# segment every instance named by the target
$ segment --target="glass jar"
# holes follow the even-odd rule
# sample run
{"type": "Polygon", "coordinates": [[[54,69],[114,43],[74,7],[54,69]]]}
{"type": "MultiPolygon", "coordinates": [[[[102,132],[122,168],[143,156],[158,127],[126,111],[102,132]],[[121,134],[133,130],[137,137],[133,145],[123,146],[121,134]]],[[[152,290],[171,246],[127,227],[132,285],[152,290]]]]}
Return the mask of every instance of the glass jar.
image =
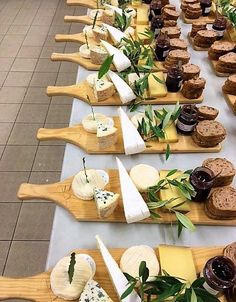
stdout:
{"type": "Polygon", "coordinates": [[[168,71],[166,80],[166,84],[168,92],[178,92],[180,89],[182,85],[183,77],[183,72],[180,66],[173,66],[175,67],[171,67],[168,71]]]}
{"type": "Polygon", "coordinates": [[[210,13],[212,4],[212,0],[200,0],[200,3],[202,11],[202,15],[204,16],[208,16],[210,13]]]}
{"type": "Polygon", "coordinates": [[[236,268],[233,262],[228,258],[224,256],[216,256],[216,257],[209,259],[205,265],[202,274],[205,279],[205,283],[203,285],[204,288],[210,293],[216,296],[217,295],[222,292],[233,287],[235,283],[236,279],[236,268]]]}
{"type": "Polygon", "coordinates": [[[149,21],[151,21],[153,17],[158,15],[161,16],[162,4],[160,0],[152,0],[150,4],[150,10],[149,17],[149,21]]]}
{"type": "Polygon", "coordinates": [[[195,169],[194,169],[192,173],[190,175],[190,181],[191,185],[195,188],[196,194],[192,199],[193,201],[197,201],[197,202],[201,201],[205,201],[207,199],[210,192],[214,184],[214,175],[213,171],[207,168],[203,167],[199,167],[195,169]]]}
{"type": "Polygon", "coordinates": [[[191,135],[197,123],[198,119],[198,110],[196,106],[194,105],[185,105],[183,106],[182,106],[180,115],[177,121],[176,126],[178,132],[184,135],[191,135]]]}
{"type": "Polygon", "coordinates": [[[164,21],[162,17],[158,15],[157,15],[153,17],[151,21],[151,30],[154,32],[155,38],[159,35],[160,31],[160,30],[164,25],[164,21]]]}
{"type": "Polygon", "coordinates": [[[167,34],[166,33],[164,34],[160,33],[156,39],[155,53],[158,60],[161,61],[165,61],[166,58],[169,52],[170,48],[170,40],[167,34]]]}
{"type": "Polygon", "coordinates": [[[227,25],[227,21],[226,18],[222,17],[223,16],[218,16],[215,20],[212,26],[212,29],[216,32],[217,36],[217,40],[219,40],[223,38],[224,37],[224,33],[226,29],[227,25]]]}

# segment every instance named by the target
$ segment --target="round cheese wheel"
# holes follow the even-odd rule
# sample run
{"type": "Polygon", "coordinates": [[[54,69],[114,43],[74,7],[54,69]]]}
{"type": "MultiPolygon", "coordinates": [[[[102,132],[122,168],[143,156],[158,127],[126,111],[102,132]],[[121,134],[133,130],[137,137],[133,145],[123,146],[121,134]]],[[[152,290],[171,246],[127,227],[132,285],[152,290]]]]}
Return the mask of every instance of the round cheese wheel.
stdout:
{"type": "Polygon", "coordinates": [[[101,20],[101,18],[103,13],[103,9],[91,9],[89,12],[89,16],[92,20],[95,19],[96,13],[97,15],[96,19],[97,21],[101,20]]]}
{"type": "Polygon", "coordinates": [[[144,261],[146,262],[146,265],[149,270],[149,281],[154,277],[158,275],[160,270],[160,266],[154,250],[150,247],[145,245],[141,245],[139,246],[134,246],[130,248],[127,249],[123,254],[120,261],[120,267],[123,272],[127,273],[135,278],[139,276],[139,267],[141,262],[144,261]]]}
{"type": "Polygon", "coordinates": [[[96,271],[96,264],[94,260],[90,255],[86,254],[78,254],[77,253],[76,258],[80,258],[85,260],[90,266],[92,270],[93,275],[92,278],[95,275],[96,271]]]}
{"type": "Polygon", "coordinates": [[[97,128],[99,124],[104,124],[102,125],[112,127],[114,126],[114,122],[113,119],[108,117],[103,114],[99,113],[94,113],[94,117],[92,113],[83,118],[82,123],[84,130],[90,133],[97,133],[97,128]],[[95,121],[94,119],[95,116],[95,121]]]}
{"type": "Polygon", "coordinates": [[[149,165],[144,164],[140,164],[133,167],[130,171],[130,176],[133,182],[137,188],[140,192],[146,192],[149,187],[156,185],[159,180],[159,172],[153,167],[149,165]]]}
{"type": "Polygon", "coordinates": [[[82,44],[84,45],[81,45],[79,49],[79,54],[82,56],[80,57],[87,58],[89,59],[90,57],[90,48],[88,48],[87,44],[82,44]]]}
{"type": "MultiPolygon", "coordinates": [[[[93,27],[92,25],[87,25],[83,28],[83,32],[84,36],[86,34],[88,38],[93,38],[94,36],[93,31],[93,27]]],[[[100,27],[96,26],[94,28],[98,28],[100,27]]]]}
{"type": "Polygon", "coordinates": [[[125,12],[127,15],[133,17],[131,18],[135,18],[137,14],[135,9],[131,7],[127,7],[125,10],[125,12]]]}

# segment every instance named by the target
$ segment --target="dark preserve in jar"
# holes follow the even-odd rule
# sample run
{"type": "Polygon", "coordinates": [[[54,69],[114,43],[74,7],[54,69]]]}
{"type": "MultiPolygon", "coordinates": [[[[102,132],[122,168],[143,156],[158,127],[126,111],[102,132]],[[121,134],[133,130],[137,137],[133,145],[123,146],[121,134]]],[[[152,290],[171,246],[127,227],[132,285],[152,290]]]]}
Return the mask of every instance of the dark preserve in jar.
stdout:
{"type": "Polygon", "coordinates": [[[160,31],[160,30],[164,25],[164,21],[162,17],[162,16],[157,15],[153,17],[151,21],[151,29],[155,35],[155,38],[159,35],[160,31]]]}
{"type": "Polygon", "coordinates": [[[162,5],[161,1],[159,0],[152,0],[150,4],[150,8],[149,21],[151,21],[154,16],[159,15],[159,16],[161,15],[162,5]]]}
{"type": "Polygon", "coordinates": [[[207,16],[209,15],[211,10],[212,2],[211,0],[200,0],[201,10],[202,8],[202,14],[203,16],[207,16]]]}
{"type": "Polygon", "coordinates": [[[159,61],[165,61],[166,58],[169,52],[170,48],[170,40],[166,32],[165,34],[160,33],[157,37],[156,40],[155,52],[156,56],[159,61]]]}
{"type": "Polygon", "coordinates": [[[213,186],[214,182],[214,174],[210,169],[203,167],[199,167],[195,169],[194,169],[192,173],[190,175],[190,182],[191,184],[194,188],[196,192],[196,195],[193,197],[192,198],[193,201],[205,201],[207,198],[213,186]]]}
{"type": "Polygon", "coordinates": [[[205,282],[203,286],[207,291],[214,295],[218,295],[218,293],[225,291],[228,289],[232,288],[235,284],[236,278],[236,268],[232,260],[224,256],[216,256],[216,257],[209,259],[206,264],[203,270],[203,277],[205,278],[205,282]]]}
{"type": "Polygon", "coordinates": [[[226,18],[223,17],[218,15],[214,22],[212,26],[212,29],[216,32],[217,36],[217,40],[219,40],[223,38],[224,34],[225,31],[227,26],[227,22],[226,18]]]}
{"type": "Polygon", "coordinates": [[[166,84],[168,92],[178,92],[180,89],[182,84],[183,78],[183,74],[182,70],[180,66],[172,66],[168,71],[166,80],[166,84]]]}
{"type": "Polygon", "coordinates": [[[181,112],[176,124],[177,131],[181,134],[186,135],[191,135],[197,123],[198,117],[198,110],[196,106],[194,105],[185,105],[181,107],[181,112]]]}

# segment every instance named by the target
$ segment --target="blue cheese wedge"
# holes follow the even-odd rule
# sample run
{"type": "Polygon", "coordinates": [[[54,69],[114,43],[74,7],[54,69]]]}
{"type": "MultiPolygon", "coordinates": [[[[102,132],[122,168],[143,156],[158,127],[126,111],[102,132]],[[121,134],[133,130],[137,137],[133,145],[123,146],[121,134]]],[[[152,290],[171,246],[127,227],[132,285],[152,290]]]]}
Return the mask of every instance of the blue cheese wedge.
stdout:
{"type": "Polygon", "coordinates": [[[101,65],[107,57],[108,56],[108,52],[107,51],[104,47],[100,46],[92,45],[94,46],[90,46],[90,53],[91,61],[92,63],[97,65],[101,65]]]}
{"type": "Polygon", "coordinates": [[[97,27],[93,29],[94,39],[97,43],[100,43],[101,40],[107,40],[108,38],[108,33],[107,29],[103,26],[99,27],[97,27]]]}
{"type": "Polygon", "coordinates": [[[102,101],[113,96],[115,92],[115,88],[112,82],[107,81],[102,79],[97,79],[94,84],[94,94],[96,98],[98,101],[102,101]]]}
{"type": "Polygon", "coordinates": [[[119,194],[108,191],[103,190],[98,188],[95,188],[94,191],[94,197],[97,209],[98,214],[100,218],[106,218],[110,216],[114,211],[118,204],[119,196],[119,194]]]}
{"type": "Polygon", "coordinates": [[[98,123],[97,130],[97,136],[99,148],[102,150],[110,147],[117,143],[118,137],[117,128],[110,126],[106,124],[98,123]]]}
{"type": "Polygon", "coordinates": [[[88,45],[86,44],[82,44],[84,45],[81,45],[79,49],[79,53],[81,57],[90,59],[91,58],[90,53],[90,49],[88,45]]]}
{"type": "Polygon", "coordinates": [[[80,297],[79,302],[113,302],[105,291],[97,282],[93,280],[89,280],[86,285],[80,297]]]}

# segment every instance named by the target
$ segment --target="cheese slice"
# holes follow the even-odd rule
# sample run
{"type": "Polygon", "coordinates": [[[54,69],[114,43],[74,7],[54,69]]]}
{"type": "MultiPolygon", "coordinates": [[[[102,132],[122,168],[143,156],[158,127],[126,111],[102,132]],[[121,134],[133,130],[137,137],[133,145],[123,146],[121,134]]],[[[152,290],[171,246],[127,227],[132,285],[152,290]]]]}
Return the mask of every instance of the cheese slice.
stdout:
{"type": "Polygon", "coordinates": [[[93,29],[94,40],[98,43],[100,43],[101,40],[107,40],[108,36],[108,34],[107,29],[103,26],[99,27],[97,29],[97,27],[93,29]]]}
{"type": "Polygon", "coordinates": [[[109,55],[113,55],[113,63],[115,66],[118,72],[119,72],[123,71],[131,66],[131,63],[128,57],[120,50],[113,46],[109,43],[103,40],[101,40],[101,43],[106,50],[109,54],[109,55]]]}
{"type": "Polygon", "coordinates": [[[116,28],[112,26],[107,24],[103,24],[103,25],[108,31],[112,40],[114,43],[115,44],[119,44],[122,40],[123,38],[127,37],[125,33],[116,28]]]}
{"type": "Polygon", "coordinates": [[[85,58],[89,58],[87,59],[91,58],[90,53],[90,48],[86,45],[88,44],[85,44],[81,45],[79,49],[79,55],[80,53],[81,57],[85,58]]]}
{"type": "MultiPolygon", "coordinates": [[[[91,88],[93,88],[95,84],[95,83],[98,79],[98,71],[97,73],[93,73],[88,75],[86,79],[87,82],[91,88]]],[[[108,78],[104,75],[102,78],[102,80],[107,81],[108,81],[108,78]]]]}
{"type": "Polygon", "coordinates": [[[164,130],[165,138],[158,138],[159,142],[164,143],[174,143],[179,141],[179,137],[177,131],[176,126],[174,122],[169,122],[169,123],[164,130]]]}
{"type": "Polygon", "coordinates": [[[145,142],[143,140],[141,136],[127,115],[121,107],[118,110],[121,124],[123,140],[125,152],[126,155],[139,153],[144,151],[146,148],[145,142]]]}
{"type": "MultiPolygon", "coordinates": [[[[93,35],[93,26],[91,25],[86,25],[83,29],[83,35],[87,35],[88,38],[93,38],[94,35],[93,35]]],[[[96,26],[94,28],[98,28],[100,27],[96,26]]]]}
{"type": "Polygon", "coordinates": [[[97,282],[93,280],[89,280],[86,285],[80,297],[79,302],[90,302],[88,301],[95,302],[113,302],[105,291],[97,282]]]}
{"type": "Polygon", "coordinates": [[[150,212],[148,208],[146,203],[133,182],[132,181],[128,173],[122,163],[117,157],[116,159],[119,172],[119,177],[122,196],[125,216],[127,223],[131,223],[140,221],[146,218],[150,217],[150,212]]]}
{"type": "Polygon", "coordinates": [[[112,118],[106,116],[106,115],[100,113],[96,113],[92,114],[92,113],[85,116],[82,121],[82,125],[85,131],[89,132],[90,133],[97,133],[98,124],[102,123],[105,127],[106,126],[112,127],[114,124],[114,122],[112,118]]]}
{"type": "Polygon", "coordinates": [[[114,72],[113,71],[109,71],[107,74],[110,79],[113,83],[120,97],[121,102],[124,104],[130,103],[131,101],[136,99],[136,96],[130,86],[118,75],[114,72]]]}
{"type": "Polygon", "coordinates": [[[102,15],[103,13],[103,9],[91,9],[89,12],[89,17],[93,20],[94,20],[96,15],[97,15],[96,19],[97,21],[101,20],[102,15]]]}
{"type": "MultiPolygon", "coordinates": [[[[172,208],[172,207],[185,201],[187,201],[186,202],[178,207],[174,208],[177,210],[184,212],[189,212],[190,210],[190,200],[189,200],[180,192],[176,186],[170,185],[171,186],[167,186],[166,189],[161,189],[160,192],[160,199],[163,200],[169,200],[173,198],[178,198],[170,203],[165,205],[165,208],[168,209],[172,208]]],[[[169,171],[160,170],[160,179],[164,179],[168,173],[169,171]]],[[[176,172],[176,173],[169,177],[167,178],[172,179],[173,179],[181,175],[183,173],[179,171],[176,172]]]]}
{"type": "Polygon", "coordinates": [[[137,25],[136,28],[136,34],[137,38],[141,40],[143,43],[147,43],[149,42],[149,38],[147,36],[143,35],[143,34],[148,27],[147,25],[137,25]]]}
{"type": "Polygon", "coordinates": [[[118,129],[112,126],[110,126],[106,124],[99,123],[97,127],[97,135],[98,143],[99,147],[101,150],[106,149],[112,146],[117,143],[118,137],[117,131],[118,129]]]}
{"type": "MultiPolygon", "coordinates": [[[[128,282],[122,271],[120,269],[118,265],[108,250],[98,235],[96,237],[98,249],[99,249],[106,267],[113,284],[120,301],[121,294],[122,295],[128,287],[128,282]]],[[[123,298],[122,302],[141,302],[141,299],[135,291],[132,291],[132,293],[124,299],[123,298]]]]}
{"type": "Polygon", "coordinates": [[[113,84],[113,83],[107,81],[102,79],[99,79],[95,81],[94,88],[94,94],[96,98],[98,101],[102,101],[113,96],[115,92],[115,88],[113,84]]]}
{"type": "Polygon", "coordinates": [[[116,208],[118,204],[119,196],[120,195],[109,191],[102,190],[98,188],[95,188],[94,191],[94,197],[97,209],[98,214],[100,218],[106,218],[110,216],[114,211],[116,208]]]}
{"type": "Polygon", "coordinates": [[[148,88],[149,96],[152,97],[163,97],[167,95],[167,89],[165,83],[164,76],[163,72],[154,72],[156,73],[151,73],[148,78],[148,88]],[[162,82],[163,80],[163,84],[159,83],[156,79],[155,81],[154,75],[155,76],[161,80],[162,82]]]}
{"type": "Polygon", "coordinates": [[[148,25],[149,23],[149,8],[150,7],[143,5],[137,8],[137,24],[140,25],[148,25]]]}
{"type": "Polygon", "coordinates": [[[177,277],[182,278],[190,282],[191,284],[197,277],[196,270],[193,258],[192,252],[190,248],[173,246],[160,245],[159,248],[159,255],[160,263],[162,271],[164,270],[169,274],[174,277],[177,277]]]}
{"type": "Polygon", "coordinates": [[[159,180],[159,172],[153,167],[149,165],[141,164],[134,166],[130,171],[130,176],[133,182],[136,186],[140,193],[141,192],[145,192],[149,189],[148,188],[157,184],[159,180]],[[139,176],[143,175],[142,176],[142,177],[139,176]]]}

